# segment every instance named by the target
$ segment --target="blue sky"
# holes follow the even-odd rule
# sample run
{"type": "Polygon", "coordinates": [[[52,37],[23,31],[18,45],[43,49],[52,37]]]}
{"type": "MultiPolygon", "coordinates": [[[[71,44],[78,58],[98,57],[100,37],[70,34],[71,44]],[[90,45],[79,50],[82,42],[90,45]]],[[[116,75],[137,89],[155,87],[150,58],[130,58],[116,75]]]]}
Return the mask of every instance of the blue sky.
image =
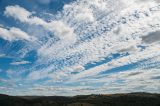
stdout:
{"type": "Polygon", "coordinates": [[[86,0],[11,0],[0,0],[0,93],[12,95],[63,95],[67,96],[74,95],[110,93],[142,92],[149,92],[160,93],[160,43],[160,4],[158,0],[133,0],[129,3],[128,0],[94,0],[90,1],[86,0]]]}

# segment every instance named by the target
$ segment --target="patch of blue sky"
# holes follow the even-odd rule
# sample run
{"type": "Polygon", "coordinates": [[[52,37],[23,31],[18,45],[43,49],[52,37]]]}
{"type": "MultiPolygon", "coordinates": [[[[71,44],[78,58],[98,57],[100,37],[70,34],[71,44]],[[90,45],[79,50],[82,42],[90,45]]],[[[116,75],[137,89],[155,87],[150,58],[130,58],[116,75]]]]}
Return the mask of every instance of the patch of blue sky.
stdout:
{"type": "Polygon", "coordinates": [[[61,11],[62,10],[64,5],[70,3],[74,1],[77,1],[75,0],[51,0],[51,1],[48,6],[49,6],[49,10],[53,12],[61,11]]]}
{"type": "Polygon", "coordinates": [[[3,54],[4,54],[6,50],[5,49],[6,44],[9,44],[9,42],[5,40],[4,41],[1,37],[0,39],[0,53],[3,54]]]}
{"type": "Polygon", "coordinates": [[[26,61],[28,61],[32,63],[34,63],[37,59],[38,58],[36,50],[31,50],[33,51],[28,52],[23,59],[26,61]]]}
{"type": "Polygon", "coordinates": [[[140,62],[135,63],[131,64],[130,64],[118,67],[110,69],[111,70],[107,70],[103,72],[99,73],[100,74],[104,75],[109,74],[121,72],[130,70],[136,68],[137,66],[140,62]]]}
{"type": "Polygon", "coordinates": [[[100,61],[92,63],[89,63],[84,66],[86,70],[90,69],[103,64],[106,63],[110,62],[112,59],[116,59],[121,57],[126,56],[129,54],[127,53],[121,54],[117,53],[115,54],[113,54],[109,57],[107,57],[100,61]]]}
{"type": "MultiPolygon", "coordinates": [[[[100,79],[101,78],[106,77],[111,74],[122,72],[128,71],[132,71],[132,69],[136,69],[139,63],[142,63],[140,62],[136,62],[136,63],[124,65],[125,66],[116,67],[108,70],[106,69],[105,71],[101,72],[100,73],[95,75],[96,76],[89,76],[82,78],[85,79],[89,79],[87,78],[91,79],[89,78],[93,79],[92,78],[96,79],[100,79]]],[[[118,80],[117,79],[117,81],[118,81],[118,80]]]]}
{"type": "Polygon", "coordinates": [[[8,79],[8,77],[5,70],[4,69],[0,69],[3,71],[1,72],[0,73],[0,79],[8,79]]]}
{"type": "Polygon", "coordinates": [[[2,39],[0,39],[0,45],[1,43],[0,48],[0,52],[1,54],[5,54],[7,58],[11,58],[16,61],[17,59],[18,61],[22,58],[19,56],[19,51],[25,46],[25,42],[23,41],[15,41],[9,42],[2,39]]]}
{"type": "Polygon", "coordinates": [[[158,68],[156,67],[160,65],[160,62],[154,62],[150,63],[145,66],[144,67],[145,62],[149,61],[151,59],[145,59],[131,64],[129,64],[122,66],[110,69],[111,70],[107,70],[103,72],[99,73],[99,75],[106,75],[114,73],[122,72],[127,71],[134,71],[131,69],[136,69],[138,67],[140,69],[149,69],[158,68]]]}
{"type": "Polygon", "coordinates": [[[12,58],[4,57],[0,57],[0,67],[2,70],[6,70],[10,68],[10,63],[14,60],[12,58]]]}

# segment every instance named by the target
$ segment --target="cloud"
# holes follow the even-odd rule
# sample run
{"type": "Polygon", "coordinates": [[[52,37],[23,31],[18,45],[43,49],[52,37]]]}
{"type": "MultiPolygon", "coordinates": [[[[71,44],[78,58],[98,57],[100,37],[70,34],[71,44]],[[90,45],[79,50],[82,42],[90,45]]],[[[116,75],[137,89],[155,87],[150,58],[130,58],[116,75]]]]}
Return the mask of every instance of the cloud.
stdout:
{"type": "MultiPolygon", "coordinates": [[[[157,79],[152,79],[155,75],[158,76],[159,76],[159,69],[153,69],[155,68],[148,70],[144,70],[136,69],[130,70],[123,72],[112,73],[103,75],[98,75],[94,77],[89,77],[78,80],[77,82],[82,83],[80,82],[84,82],[87,84],[84,86],[90,85],[90,87],[93,87],[94,84],[98,84],[102,83],[103,85],[94,89],[99,90],[100,93],[111,93],[130,92],[144,92],[142,91],[149,92],[159,92],[159,87],[157,79]]],[[[70,82],[73,83],[75,82],[70,82]]],[[[91,92],[93,91],[88,91],[91,92]]]]}
{"type": "Polygon", "coordinates": [[[41,73],[37,71],[33,71],[30,73],[29,74],[27,77],[27,79],[32,80],[38,80],[42,78],[41,75],[41,73]]]}
{"type": "Polygon", "coordinates": [[[10,85],[12,86],[16,86],[18,85],[14,82],[20,83],[19,82],[23,80],[21,79],[23,79],[21,75],[22,75],[23,71],[15,70],[9,69],[5,71],[7,76],[9,79],[10,85]]]}
{"type": "Polygon", "coordinates": [[[53,33],[62,40],[65,40],[66,39],[73,42],[76,40],[76,37],[72,28],[71,28],[66,24],[62,21],[61,20],[53,21],[49,22],[49,23],[38,17],[34,16],[32,16],[32,13],[28,11],[22,7],[21,7],[17,5],[13,6],[7,6],[5,9],[4,14],[9,17],[12,17],[22,22],[26,23],[30,25],[39,25],[46,29],[47,30],[53,33]]]}
{"type": "Polygon", "coordinates": [[[77,21],[81,21],[86,22],[84,21],[94,22],[95,21],[92,10],[88,8],[84,7],[85,8],[82,8],[78,11],[80,12],[76,14],[75,17],[77,21]]]}
{"type": "Polygon", "coordinates": [[[118,52],[122,53],[130,53],[131,54],[136,52],[139,51],[139,48],[135,46],[130,46],[132,47],[124,48],[118,52]]]}
{"type": "Polygon", "coordinates": [[[5,9],[4,14],[9,17],[10,16],[11,16],[17,20],[19,20],[23,22],[28,22],[28,17],[31,16],[31,13],[29,12],[25,9],[20,7],[21,6],[16,5],[14,6],[7,6],[5,9]]]}
{"type": "Polygon", "coordinates": [[[97,75],[98,73],[113,69],[114,68],[123,66],[135,63],[143,60],[146,59],[146,60],[152,58],[150,57],[159,56],[160,54],[159,52],[155,52],[159,49],[159,46],[156,47],[158,48],[154,47],[150,46],[152,47],[148,48],[141,52],[137,52],[133,54],[127,56],[123,56],[117,59],[113,59],[109,62],[105,63],[101,65],[99,65],[90,69],[86,70],[85,70],[82,72],[72,77],[71,80],[80,79],[85,77],[97,75]]]}
{"type": "Polygon", "coordinates": [[[68,40],[72,42],[74,42],[76,39],[76,37],[74,33],[74,30],[68,26],[68,25],[61,21],[52,21],[51,23],[47,23],[49,24],[45,26],[48,30],[53,31],[55,35],[59,37],[60,39],[64,41],[64,40],[68,40]]]}
{"type": "Polygon", "coordinates": [[[9,29],[7,29],[0,27],[0,37],[6,40],[10,41],[17,40],[22,40],[33,41],[37,38],[28,35],[27,33],[18,28],[13,27],[9,29]]]}
{"type": "Polygon", "coordinates": [[[112,69],[112,68],[119,67],[138,62],[158,55],[155,51],[159,49],[159,45],[155,45],[152,47],[150,47],[143,51],[137,46],[142,45],[142,36],[148,33],[153,31],[153,28],[148,26],[152,25],[156,28],[154,30],[159,29],[155,26],[159,22],[158,19],[159,13],[153,13],[149,11],[152,6],[158,5],[151,2],[147,3],[138,4],[134,1],[130,2],[132,3],[121,1],[117,2],[115,1],[112,2],[108,1],[99,1],[100,5],[96,4],[97,0],[90,2],[84,0],[82,1],[78,1],[64,6],[64,10],[58,16],[61,20],[60,22],[56,20],[49,22],[46,27],[49,25],[54,27],[50,27],[46,28],[50,30],[55,30],[52,32],[63,33],[59,31],[59,27],[57,27],[56,31],[54,26],[64,26],[64,30],[68,24],[72,26],[72,31],[65,31],[68,32],[74,32],[79,43],[72,43],[68,45],[66,42],[61,42],[55,43],[54,40],[50,40],[38,49],[38,55],[39,57],[37,65],[40,64],[49,64],[41,70],[48,72],[56,71],[50,74],[50,78],[57,75],[61,76],[59,79],[66,79],[62,76],[69,76],[66,78],[76,79],[96,75],[101,72],[112,69]],[[88,70],[84,70],[72,77],[70,77],[70,74],[66,74],[63,70],[56,68],[59,67],[63,67],[68,66],[71,68],[78,65],[83,66],[89,63],[99,62],[103,60],[104,58],[112,56],[112,54],[116,54],[122,52],[122,55],[128,52],[130,54],[126,56],[121,56],[116,59],[113,58],[110,62],[94,67],[88,70]],[[95,21],[91,23],[86,19],[85,20],[77,19],[76,15],[80,14],[84,6],[85,6],[84,10],[87,10],[88,13],[91,13],[90,16],[93,16],[95,21]],[[115,29],[119,29],[118,28],[122,29],[118,32],[118,36],[116,32],[115,34],[115,29]],[[134,11],[138,9],[139,10],[136,14],[134,11]],[[116,5],[109,5],[116,2],[116,5]],[[105,5],[102,9],[101,4],[105,5]],[[150,14],[149,18],[146,14],[150,14]],[[109,11],[103,11],[107,9],[109,11]],[[158,20],[152,20],[156,18],[158,20]]]}
{"type": "MultiPolygon", "coordinates": [[[[96,94],[105,94],[112,93],[110,94],[116,93],[120,93],[139,92],[153,92],[151,93],[159,92],[159,84],[157,79],[155,76],[159,76],[159,69],[154,69],[154,68],[150,70],[140,70],[135,69],[123,72],[112,73],[107,75],[98,75],[94,77],[83,78],[83,79],[78,80],[74,80],[74,82],[66,82],[68,83],[63,82],[64,85],[53,86],[53,81],[51,86],[46,83],[44,83],[48,85],[36,84],[35,83],[32,87],[28,87],[27,92],[25,92],[25,94],[30,95],[28,94],[43,95],[68,95],[66,96],[70,95],[87,94],[92,94],[96,92],[96,94]],[[101,86],[96,86],[94,85],[99,85],[97,84],[101,84],[101,86]],[[66,86],[67,84],[73,86],[66,86]],[[74,86],[74,85],[76,81],[76,86],[74,86]],[[155,78],[155,79],[153,78],[154,76],[155,78]]],[[[24,94],[24,92],[23,93],[20,94],[24,94]]]]}
{"type": "Polygon", "coordinates": [[[160,78],[160,76],[154,76],[150,79],[154,79],[157,80],[155,79],[159,80],[160,78]]]}
{"type": "Polygon", "coordinates": [[[32,62],[26,61],[17,61],[19,62],[15,62],[9,63],[12,65],[23,65],[31,63],[32,62]]]}
{"type": "Polygon", "coordinates": [[[142,36],[142,42],[146,43],[147,44],[155,43],[160,41],[160,31],[156,31],[156,32],[149,33],[148,35],[144,36],[142,36]]]}
{"type": "Polygon", "coordinates": [[[144,72],[131,72],[131,73],[127,75],[129,76],[134,76],[142,73],[144,72]]]}
{"type": "MultiPolygon", "coordinates": [[[[136,0],[139,1],[144,2],[149,1],[151,0],[136,0]]],[[[160,3],[160,0],[152,0],[158,3],[160,3]]]]}
{"type": "Polygon", "coordinates": [[[43,25],[46,24],[43,20],[37,17],[32,16],[32,13],[23,8],[18,5],[14,5],[16,6],[7,6],[5,9],[4,14],[8,17],[13,17],[13,18],[22,22],[24,22],[28,23],[32,25],[33,24],[39,25],[43,25]]]}

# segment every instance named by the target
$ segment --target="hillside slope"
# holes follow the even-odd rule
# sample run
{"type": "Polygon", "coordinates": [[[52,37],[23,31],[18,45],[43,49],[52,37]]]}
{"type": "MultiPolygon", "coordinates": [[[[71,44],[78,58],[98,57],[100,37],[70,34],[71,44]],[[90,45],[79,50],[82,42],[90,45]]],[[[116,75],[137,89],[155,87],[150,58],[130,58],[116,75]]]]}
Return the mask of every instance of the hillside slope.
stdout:
{"type": "Polygon", "coordinates": [[[132,93],[128,94],[121,94],[103,95],[82,95],[71,97],[53,96],[43,97],[42,95],[41,97],[35,96],[16,96],[0,95],[0,106],[160,106],[160,94],[139,93],[138,93],[132,93]]]}

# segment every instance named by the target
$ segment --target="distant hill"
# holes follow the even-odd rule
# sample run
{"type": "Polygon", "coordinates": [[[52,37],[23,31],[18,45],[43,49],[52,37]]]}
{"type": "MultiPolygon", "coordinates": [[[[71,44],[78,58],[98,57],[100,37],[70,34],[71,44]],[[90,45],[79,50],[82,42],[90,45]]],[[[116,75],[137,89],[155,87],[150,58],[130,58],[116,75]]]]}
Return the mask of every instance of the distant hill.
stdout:
{"type": "Polygon", "coordinates": [[[16,96],[12,96],[4,95],[0,94],[0,106],[160,106],[160,94],[141,93],[131,93],[127,94],[122,94],[98,95],[82,95],[71,97],[53,96],[16,96]]]}

